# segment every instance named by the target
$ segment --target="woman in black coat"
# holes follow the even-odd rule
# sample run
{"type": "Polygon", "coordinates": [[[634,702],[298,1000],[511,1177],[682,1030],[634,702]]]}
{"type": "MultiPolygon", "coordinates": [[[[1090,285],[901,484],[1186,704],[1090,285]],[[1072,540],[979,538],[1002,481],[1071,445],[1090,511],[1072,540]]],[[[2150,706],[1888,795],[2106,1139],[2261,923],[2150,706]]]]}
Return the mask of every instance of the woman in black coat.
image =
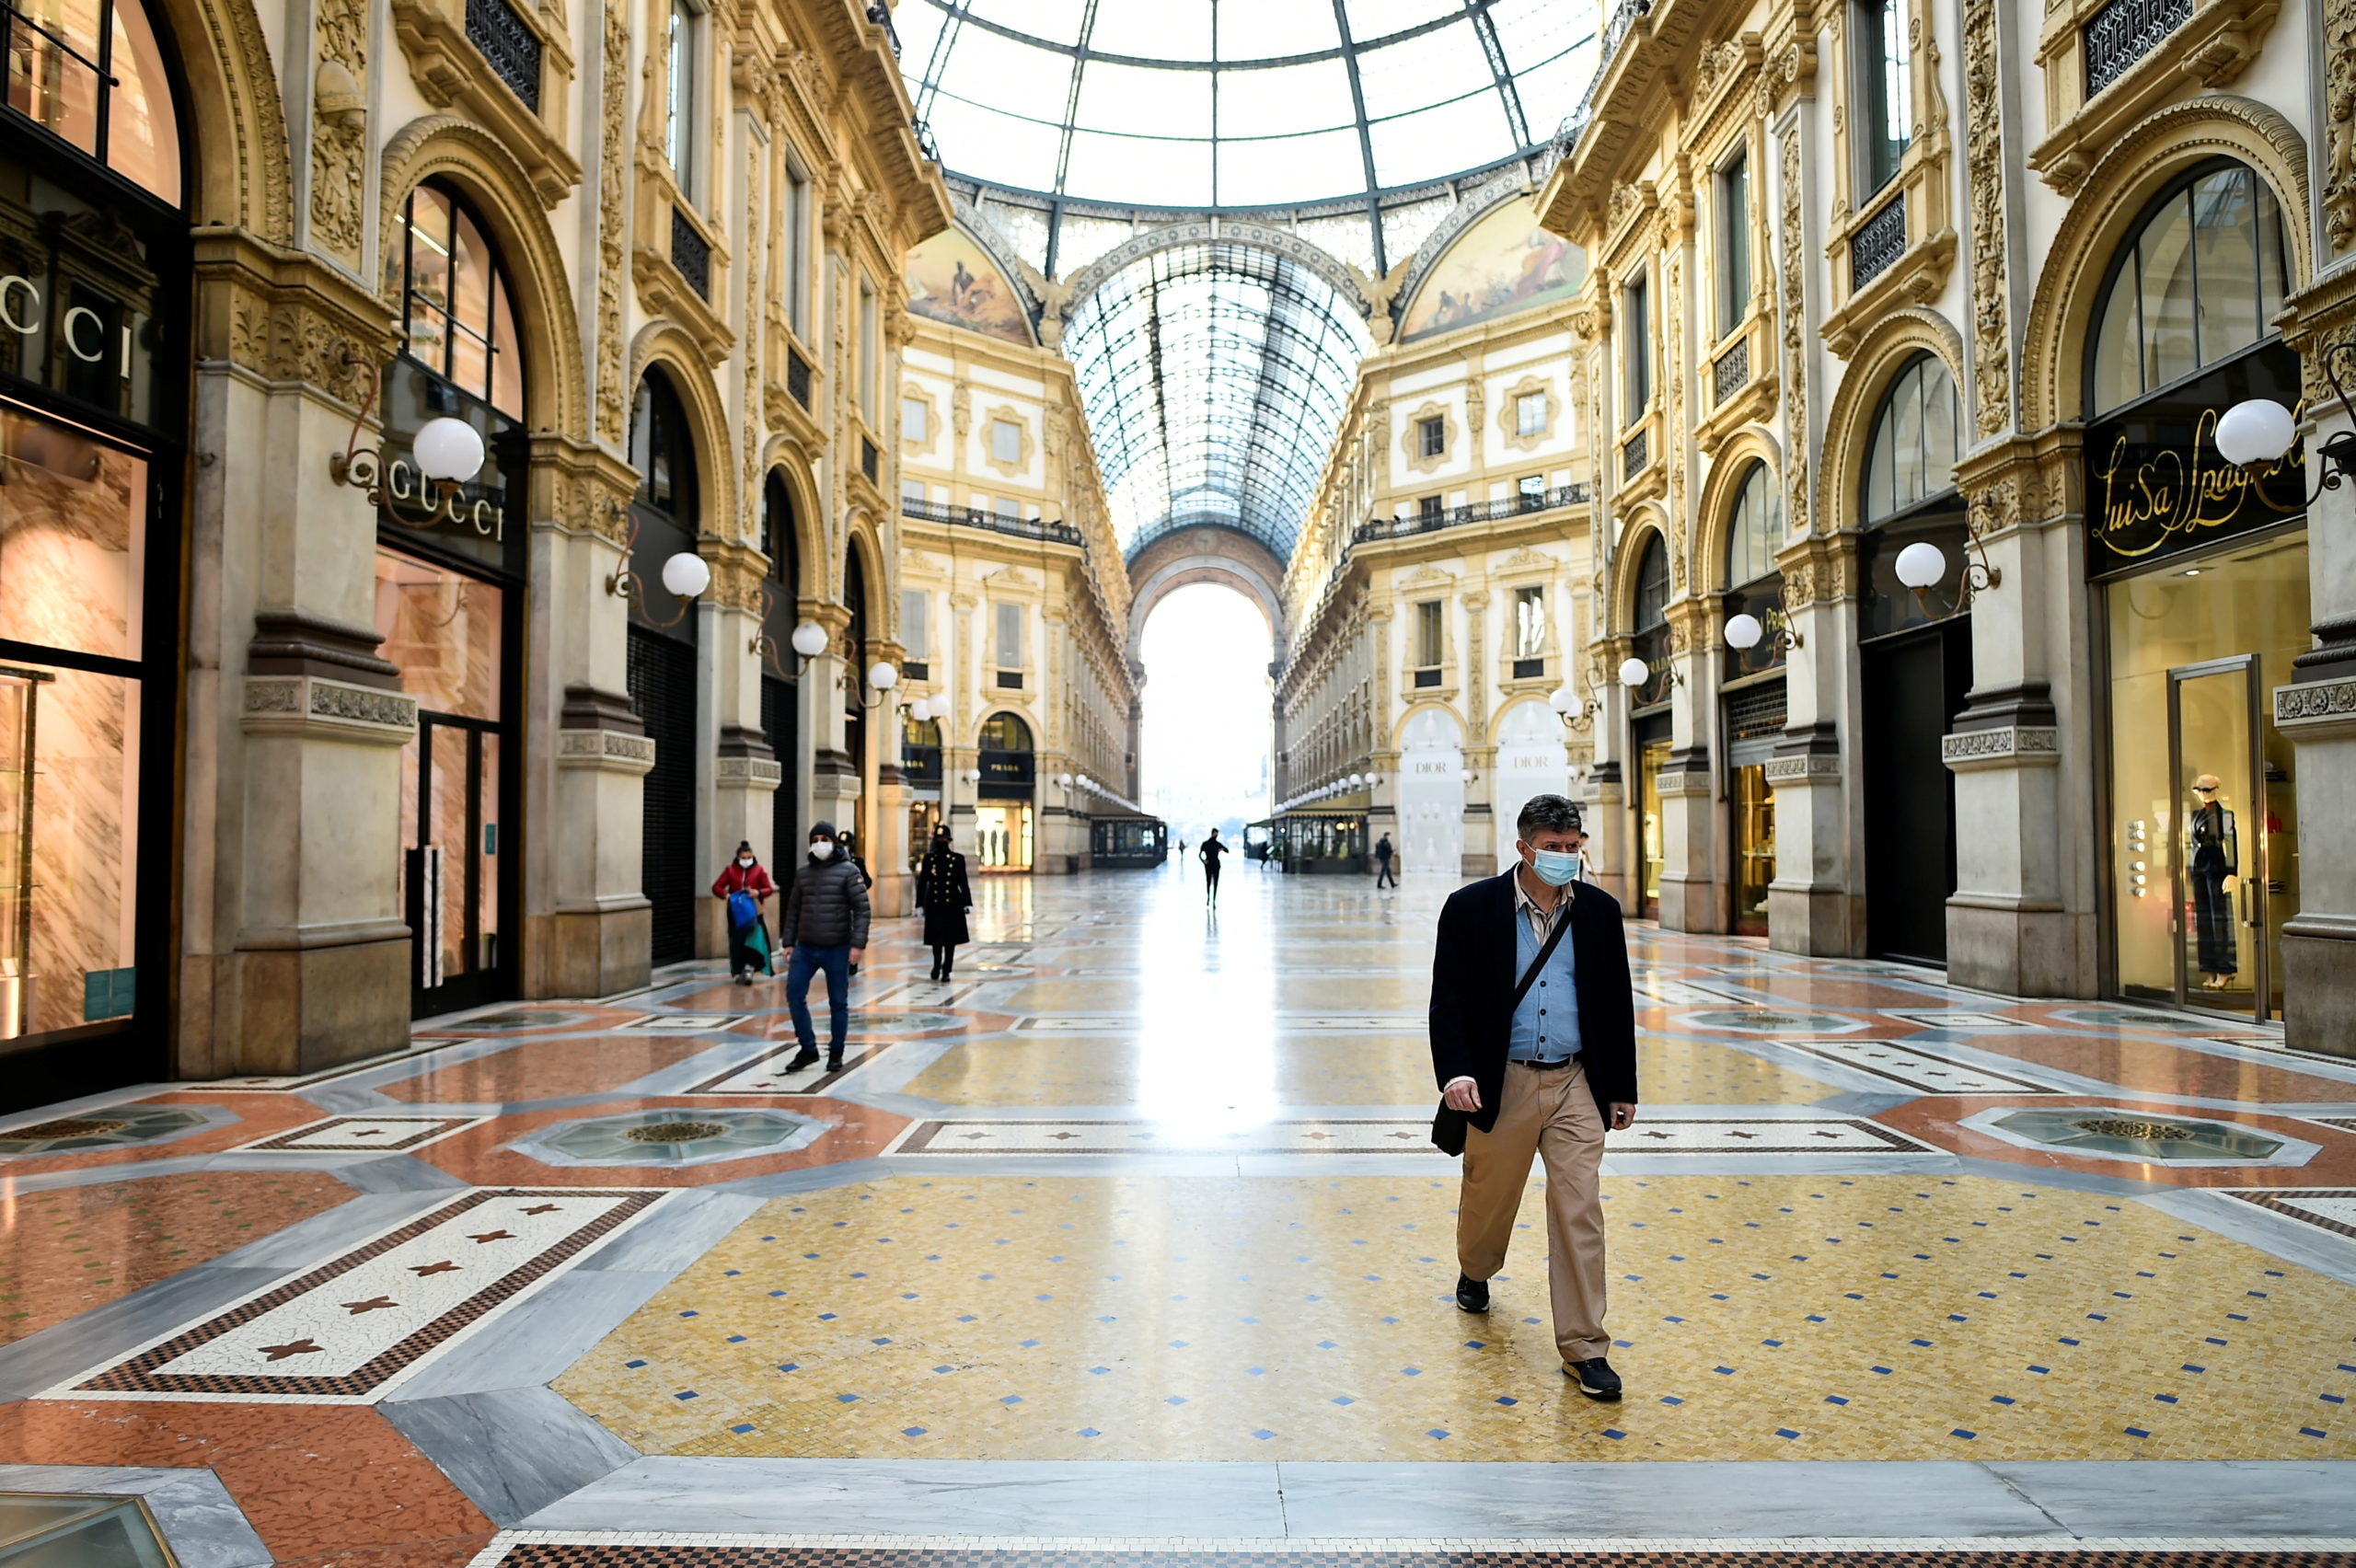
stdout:
{"type": "Polygon", "coordinates": [[[953,849],[950,832],[946,825],[936,828],[931,844],[916,870],[915,898],[924,916],[924,940],[933,951],[932,980],[945,982],[951,978],[955,947],[971,940],[966,917],[972,905],[964,856],[953,849]]]}

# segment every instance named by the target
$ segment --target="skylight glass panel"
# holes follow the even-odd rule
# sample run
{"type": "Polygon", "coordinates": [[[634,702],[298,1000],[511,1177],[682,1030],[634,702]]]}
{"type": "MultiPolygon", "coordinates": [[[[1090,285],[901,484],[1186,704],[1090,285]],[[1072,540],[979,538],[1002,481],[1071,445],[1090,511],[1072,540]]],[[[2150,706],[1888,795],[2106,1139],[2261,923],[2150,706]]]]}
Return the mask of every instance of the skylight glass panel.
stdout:
{"type": "Polygon", "coordinates": [[[1101,0],[1090,45],[1092,51],[1152,59],[1198,61],[1210,59],[1212,0],[1101,0]]]}
{"type": "MultiPolygon", "coordinates": [[[[1211,73],[1125,66],[1093,59],[1084,66],[1075,125],[1089,130],[1181,139],[1207,138],[1211,129],[1211,73]]],[[[1059,97],[1049,115],[1060,116],[1064,102],[1059,97]]],[[[1155,201],[1159,198],[1133,194],[1132,200],[1155,201]]]]}
{"type": "MultiPolygon", "coordinates": [[[[1304,203],[1328,199],[1337,193],[1364,186],[1362,152],[1355,125],[1316,134],[1265,141],[1223,141],[1218,144],[1218,198],[1223,206],[1255,206],[1304,203]]],[[[1366,221],[1361,217],[1350,221],[1363,233],[1366,221]]]]}
{"type": "Polygon", "coordinates": [[[1184,207],[1204,207],[1212,203],[1212,159],[1208,141],[1189,143],[1109,135],[1084,131],[1072,133],[1066,192],[1075,197],[1106,202],[1143,202],[1184,207]]]}
{"type": "Polygon", "coordinates": [[[1291,3],[1271,3],[1267,0],[1243,6],[1231,0],[1218,11],[1218,48],[1221,60],[1274,58],[1335,51],[1339,42],[1331,5],[1322,0],[1295,0],[1291,3]]]}
{"type": "Polygon", "coordinates": [[[1010,40],[970,23],[960,29],[940,78],[942,91],[1043,120],[1061,121],[1073,62],[1068,54],[1010,40]]]}
{"type": "Polygon", "coordinates": [[[928,121],[949,166],[983,179],[1026,189],[1044,190],[1052,185],[1061,132],[1058,126],[1013,117],[942,92],[932,98],[928,121]]]}
{"type": "Polygon", "coordinates": [[[1438,16],[1452,15],[1455,18],[1445,31],[1464,28],[1462,0],[1345,0],[1354,40],[1361,44],[1430,22],[1438,16]]]}
{"type": "Polygon", "coordinates": [[[1549,136],[1565,117],[1574,111],[1596,72],[1600,40],[1590,34],[1548,60],[1522,71],[1517,75],[1517,85],[1533,136],[1549,136]]]}
{"type": "Polygon", "coordinates": [[[1499,144],[1511,144],[1503,107],[1495,91],[1484,91],[1442,106],[1372,125],[1370,134],[1379,182],[1386,187],[1439,179],[1488,160],[1499,144]]]}
{"type": "Polygon", "coordinates": [[[1519,73],[1553,57],[1580,40],[1596,34],[1600,26],[1600,6],[1592,0],[1498,0],[1488,12],[1510,68],[1519,73]]]}
{"type": "MultiPolygon", "coordinates": [[[[974,17],[1038,38],[1058,42],[1075,40],[1087,7],[1087,0],[965,0],[964,8],[974,17]]],[[[895,7],[895,26],[906,33],[901,19],[912,12],[935,8],[942,0],[927,0],[921,5],[912,5],[904,0],[895,7]]]]}
{"type": "Polygon", "coordinates": [[[1218,78],[1216,125],[1218,136],[1240,138],[1275,136],[1347,126],[1355,130],[1356,111],[1345,68],[1338,59],[1307,65],[1219,72],[1218,78]]]}
{"type": "Polygon", "coordinates": [[[895,28],[902,45],[901,61],[912,98],[916,95],[919,80],[930,66],[933,50],[949,19],[946,13],[928,3],[904,4],[895,12],[895,28]]]}
{"type": "MultiPolygon", "coordinates": [[[[1357,60],[1369,119],[1379,120],[1420,110],[1476,91],[1495,91],[1495,79],[1486,57],[1471,26],[1446,27],[1411,40],[1361,52],[1357,60]]],[[[1451,168],[1484,162],[1515,149],[1508,145],[1499,152],[1496,144],[1511,140],[1492,130],[1476,145],[1451,149],[1468,156],[1454,159],[1451,168]]]]}

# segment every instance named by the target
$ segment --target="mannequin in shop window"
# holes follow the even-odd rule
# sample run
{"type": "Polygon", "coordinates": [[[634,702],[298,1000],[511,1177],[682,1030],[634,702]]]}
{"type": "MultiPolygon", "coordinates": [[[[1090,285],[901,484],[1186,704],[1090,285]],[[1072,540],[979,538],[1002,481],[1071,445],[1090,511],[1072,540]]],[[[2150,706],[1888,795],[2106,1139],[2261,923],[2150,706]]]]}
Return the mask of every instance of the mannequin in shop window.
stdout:
{"type": "Polygon", "coordinates": [[[2231,888],[2239,865],[2235,814],[2217,802],[2221,783],[2215,775],[2202,774],[2193,783],[2195,804],[2189,824],[2190,877],[2197,940],[2197,961],[2204,990],[2222,990],[2230,986],[2239,968],[2231,888]]]}

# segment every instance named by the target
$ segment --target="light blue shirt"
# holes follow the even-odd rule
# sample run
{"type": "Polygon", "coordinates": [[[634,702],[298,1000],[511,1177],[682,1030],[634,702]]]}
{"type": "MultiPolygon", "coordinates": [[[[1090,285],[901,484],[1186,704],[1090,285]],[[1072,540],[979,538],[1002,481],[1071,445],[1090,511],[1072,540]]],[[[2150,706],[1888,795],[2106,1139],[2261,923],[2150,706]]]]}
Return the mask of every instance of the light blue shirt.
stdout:
{"type": "MultiPolygon", "coordinates": [[[[1582,1045],[1575,986],[1574,940],[1566,931],[1525,995],[1512,1018],[1507,1059],[1530,1062],[1561,1062],[1578,1054],[1582,1045]]],[[[1517,871],[1514,880],[1516,897],[1516,982],[1530,969],[1544,942],[1539,926],[1546,920],[1545,912],[1531,901],[1517,871]]],[[[1568,887],[1553,919],[1567,921],[1572,892],[1568,887]]]]}

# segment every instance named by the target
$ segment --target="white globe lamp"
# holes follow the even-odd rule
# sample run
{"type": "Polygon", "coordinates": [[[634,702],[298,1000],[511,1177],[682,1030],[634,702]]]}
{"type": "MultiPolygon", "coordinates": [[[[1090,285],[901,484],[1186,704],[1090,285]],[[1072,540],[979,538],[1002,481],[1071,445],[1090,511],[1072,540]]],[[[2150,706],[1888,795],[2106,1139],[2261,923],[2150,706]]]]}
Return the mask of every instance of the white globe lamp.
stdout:
{"type": "Polygon", "coordinates": [[[790,637],[791,645],[795,652],[804,658],[814,657],[825,651],[828,642],[828,637],[824,628],[814,621],[803,621],[795,627],[790,637]]]}
{"type": "Polygon", "coordinates": [[[1074,779],[1073,776],[1068,772],[1058,776],[1058,783],[1060,787],[1068,789],[1073,785],[1074,779]]]}
{"type": "Polygon", "coordinates": [[[475,477],[486,456],[483,437],[467,422],[445,415],[427,421],[418,431],[412,442],[412,453],[421,475],[429,481],[461,483],[475,477]]]}
{"type": "Polygon", "coordinates": [[[661,581],[667,591],[682,598],[693,598],[700,595],[710,585],[711,573],[709,565],[700,556],[691,552],[680,552],[673,555],[664,561],[661,571],[661,581]]]}
{"type": "Polygon", "coordinates": [[[1946,563],[1945,556],[1938,547],[1926,541],[1918,541],[1909,545],[1900,552],[1895,564],[1896,574],[1902,585],[1914,590],[1925,590],[1938,583],[1946,576],[1946,563]]]}
{"type": "Polygon", "coordinates": [[[896,667],[888,662],[878,662],[872,666],[868,673],[869,684],[879,692],[887,692],[896,686],[899,676],[896,667]]]}
{"type": "Polygon", "coordinates": [[[1632,656],[1619,665],[1618,675],[1623,686],[1633,690],[1645,685],[1650,675],[1649,666],[1644,660],[1632,656]]]}
{"type": "Polygon", "coordinates": [[[1763,628],[1760,620],[1747,612],[1729,617],[1725,628],[1725,639],[1727,645],[1738,651],[1746,651],[1757,646],[1763,634],[1763,628]]]}
{"type": "Polygon", "coordinates": [[[2244,467],[2275,462],[2286,455],[2295,440],[2296,425],[2292,412],[2274,400],[2256,398],[2235,405],[2220,418],[2214,433],[2218,450],[2227,462],[2244,467]]]}
{"type": "Polygon", "coordinates": [[[1550,707],[1565,720],[1576,719],[1583,710],[1583,702],[1568,684],[1554,688],[1548,699],[1550,707]]]}

